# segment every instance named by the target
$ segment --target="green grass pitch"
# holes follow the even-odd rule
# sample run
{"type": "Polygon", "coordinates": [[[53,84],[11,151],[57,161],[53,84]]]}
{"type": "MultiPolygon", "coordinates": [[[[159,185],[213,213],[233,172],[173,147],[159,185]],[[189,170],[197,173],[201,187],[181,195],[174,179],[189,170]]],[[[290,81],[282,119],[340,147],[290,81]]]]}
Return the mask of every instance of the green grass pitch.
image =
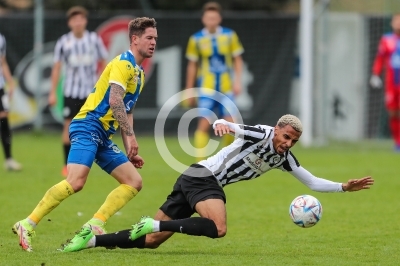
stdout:
{"type": "MultiPolygon", "coordinates": [[[[354,193],[319,193],[311,191],[289,174],[274,170],[255,180],[237,183],[226,187],[228,219],[228,235],[221,239],[176,235],[156,250],[121,249],[109,250],[99,248],[68,254],[60,253],[56,249],[88,220],[103,202],[108,193],[118,184],[95,165],[83,190],[65,201],[39,224],[33,241],[34,253],[23,252],[18,245],[17,237],[11,232],[12,225],[29,214],[48,188],[61,180],[62,149],[60,134],[14,134],[14,157],[23,163],[24,171],[17,173],[9,173],[0,168],[0,265],[236,265],[398,265],[400,260],[399,250],[400,244],[399,224],[400,154],[393,153],[390,141],[351,144],[337,143],[324,148],[303,149],[299,146],[292,149],[302,165],[317,176],[339,181],[371,175],[375,178],[375,184],[371,190],[354,193]],[[291,200],[300,194],[310,194],[320,199],[324,212],[321,221],[314,227],[306,229],[295,226],[289,218],[288,210],[291,200]]],[[[143,215],[154,215],[170,191],[179,174],[170,168],[162,159],[157,150],[152,137],[138,136],[139,150],[146,163],[141,172],[144,182],[144,188],[120,213],[109,220],[107,227],[110,232],[128,228],[143,215]]],[[[167,142],[173,154],[186,164],[190,164],[194,160],[181,151],[177,139],[170,137],[167,142]]],[[[114,140],[122,147],[120,139],[117,135],[114,140]]]]}

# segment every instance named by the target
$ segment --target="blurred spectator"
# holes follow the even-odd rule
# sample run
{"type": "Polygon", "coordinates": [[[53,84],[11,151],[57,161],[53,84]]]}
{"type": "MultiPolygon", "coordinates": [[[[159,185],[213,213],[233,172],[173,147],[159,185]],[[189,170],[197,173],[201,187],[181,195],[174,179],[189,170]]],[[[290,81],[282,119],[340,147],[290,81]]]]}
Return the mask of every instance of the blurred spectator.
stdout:
{"type": "Polygon", "coordinates": [[[15,83],[11,74],[8,64],[6,60],[6,41],[3,35],[0,34],[0,135],[4,153],[5,159],[4,166],[6,170],[17,171],[22,169],[22,166],[12,158],[11,149],[11,142],[12,140],[8,117],[9,105],[9,101],[13,94],[15,87],[15,83]],[[8,91],[4,89],[7,81],[8,91]]]}
{"type": "Polygon", "coordinates": [[[376,57],[373,66],[370,82],[371,87],[379,89],[383,87],[383,83],[380,77],[381,73],[385,70],[385,102],[388,113],[391,133],[395,143],[395,151],[400,152],[400,13],[393,16],[391,23],[393,31],[394,32],[386,34],[381,37],[376,57]]]}
{"type": "Polygon", "coordinates": [[[64,166],[62,170],[62,175],[67,177],[67,160],[69,152],[71,146],[69,136],[69,126],[73,117],[75,117],[84,103],[87,97],[91,92],[97,80],[97,69],[98,65],[105,66],[108,53],[100,37],[94,32],[90,32],[86,30],[88,11],[80,6],[75,6],[70,8],[67,12],[68,25],[71,31],[60,37],[56,43],[54,55],[54,63],[51,78],[51,89],[49,95],[48,101],[51,106],[55,105],[57,101],[56,92],[60,77],[62,65],[65,69],[65,75],[62,86],[64,97],[63,101],[64,105],[63,113],[64,117],[64,125],[62,134],[62,138],[64,153],[64,166]]]}

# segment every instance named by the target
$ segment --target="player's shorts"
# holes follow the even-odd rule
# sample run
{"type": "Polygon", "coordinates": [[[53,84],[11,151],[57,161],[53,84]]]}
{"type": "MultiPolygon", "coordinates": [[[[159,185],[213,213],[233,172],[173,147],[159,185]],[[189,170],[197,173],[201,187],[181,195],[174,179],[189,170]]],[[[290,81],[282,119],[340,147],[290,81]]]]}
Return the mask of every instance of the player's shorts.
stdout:
{"type": "Polygon", "coordinates": [[[71,144],[71,148],[68,157],[67,164],[71,163],[85,165],[91,168],[94,161],[105,171],[109,174],[117,167],[129,161],[127,157],[107,136],[106,132],[102,127],[99,122],[87,120],[72,120],[69,130],[69,135],[71,144]]]}
{"type": "Polygon", "coordinates": [[[233,117],[237,115],[234,97],[233,93],[225,94],[217,94],[207,93],[208,90],[204,92],[200,89],[199,93],[198,102],[198,108],[203,108],[199,112],[199,116],[211,118],[213,113],[219,118],[228,117],[233,117]]]}
{"type": "Polygon", "coordinates": [[[198,202],[210,199],[220,199],[226,203],[226,197],[222,188],[218,183],[212,172],[203,166],[198,164],[193,164],[183,173],[179,177],[173,187],[173,192],[168,196],[166,201],[160,208],[165,214],[173,219],[181,219],[188,218],[196,212],[195,207],[198,202]]]}
{"type": "Polygon", "coordinates": [[[0,88],[0,112],[8,112],[9,110],[9,100],[8,95],[5,91],[4,88],[0,88]]]}
{"type": "Polygon", "coordinates": [[[385,103],[387,110],[392,111],[400,110],[400,85],[390,84],[387,83],[386,85],[385,94],[385,103]]]}
{"type": "Polygon", "coordinates": [[[68,97],[64,97],[64,101],[63,114],[64,119],[72,119],[77,115],[81,108],[84,104],[86,100],[87,99],[79,99],[68,97]]]}

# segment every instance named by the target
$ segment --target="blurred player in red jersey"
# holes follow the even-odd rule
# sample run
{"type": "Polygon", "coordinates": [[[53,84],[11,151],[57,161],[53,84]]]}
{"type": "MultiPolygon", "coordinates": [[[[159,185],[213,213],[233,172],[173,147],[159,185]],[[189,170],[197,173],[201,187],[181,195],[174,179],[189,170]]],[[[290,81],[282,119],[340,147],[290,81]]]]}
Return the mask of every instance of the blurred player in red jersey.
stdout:
{"type": "Polygon", "coordinates": [[[374,88],[382,88],[382,82],[380,75],[385,67],[385,103],[388,111],[390,122],[390,128],[395,144],[395,151],[400,152],[400,13],[394,15],[391,22],[393,32],[382,36],[379,45],[377,54],[373,64],[372,75],[370,79],[370,85],[374,88]]]}

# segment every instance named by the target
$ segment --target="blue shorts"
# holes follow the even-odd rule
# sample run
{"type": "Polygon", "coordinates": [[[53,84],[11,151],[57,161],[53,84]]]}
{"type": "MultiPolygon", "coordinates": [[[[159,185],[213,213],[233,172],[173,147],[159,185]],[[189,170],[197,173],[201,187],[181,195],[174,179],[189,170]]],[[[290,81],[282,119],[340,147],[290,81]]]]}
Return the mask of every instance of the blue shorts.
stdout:
{"type": "Polygon", "coordinates": [[[69,130],[69,135],[71,143],[71,148],[68,157],[67,164],[71,163],[85,165],[91,168],[94,161],[105,171],[110,174],[115,168],[129,161],[127,157],[108,137],[106,132],[100,124],[99,122],[87,120],[72,120],[69,130]]]}
{"type": "Polygon", "coordinates": [[[198,108],[203,108],[199,112],[199,116],[211,118],[214,112],[218,118],[229,117],[233,117],[237,115],[235,106],[234,97],[233,93],[225,94],[221,95],[220,93],[216,94],[202,93],[200,90],[198,100],[198,108]]]}

